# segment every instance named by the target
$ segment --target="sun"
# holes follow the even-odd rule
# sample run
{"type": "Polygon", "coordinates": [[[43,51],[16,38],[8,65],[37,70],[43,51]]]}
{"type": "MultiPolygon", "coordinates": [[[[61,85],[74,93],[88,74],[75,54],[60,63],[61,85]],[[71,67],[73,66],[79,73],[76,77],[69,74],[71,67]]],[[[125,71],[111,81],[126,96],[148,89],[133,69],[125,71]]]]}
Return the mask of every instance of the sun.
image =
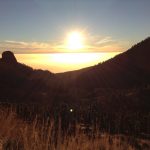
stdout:
{"type": "Polygon", "coordinates": [[[67,49],[72,50],[78,50],[83,49],[84,45],[84,38],[82,33],[77,31],[73,31],[75,32],[71,32],[68,34],[67,41],[67,49]]]}

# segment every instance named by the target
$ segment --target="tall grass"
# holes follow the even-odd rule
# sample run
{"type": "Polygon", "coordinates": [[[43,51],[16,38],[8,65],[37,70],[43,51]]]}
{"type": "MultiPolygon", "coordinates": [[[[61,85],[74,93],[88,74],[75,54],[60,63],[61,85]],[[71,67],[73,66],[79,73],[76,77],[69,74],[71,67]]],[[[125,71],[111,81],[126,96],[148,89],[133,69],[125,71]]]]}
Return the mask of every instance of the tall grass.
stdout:
{"type": "Polygon", "coordinates": [[[74,134],[70,134],[62,132],[61,125],[61,120],[60,122],[59,120],[57,125],[54,120],[48,120],[39,121],[36,117],[33,122],[28,123],[18,118],[17,114],[11,109],[10,110],[6,109],[0,108],[0,149],[3,150],[149,150],[150,148],[150,140],[145,140],[139,139],[132,137],[120,135],[112,135],[105,133],[101,133],[100,134],[98,130],[95,130],[89,134],[84,133],[81,129],[79,125],[76,125],[74,134]]]}

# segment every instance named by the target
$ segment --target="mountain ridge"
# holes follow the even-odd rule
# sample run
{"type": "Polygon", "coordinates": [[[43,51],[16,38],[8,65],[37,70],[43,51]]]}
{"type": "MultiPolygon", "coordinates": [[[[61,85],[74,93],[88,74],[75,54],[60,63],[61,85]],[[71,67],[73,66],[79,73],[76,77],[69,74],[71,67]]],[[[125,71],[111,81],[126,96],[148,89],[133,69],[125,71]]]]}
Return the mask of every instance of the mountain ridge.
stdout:
{"type": "Polygon", "coordinates": [[[115,57],[97,65],[70,72],[55,74],[48,71],[36,70],[23,64],[17,63],[13,64],[0,60],[0,101],[18,102],[33,103],[44,103],[53,106],[54,104],[60,105],[61,103],[74,104],[83,102],[87,99],[91,98],[87,103],[93,103],[97,97],[104,97],[97,100],[99,101],[103,101],[102,98],[107,99],[107,92],[112,95],[113,91],[115,94],[118,90],[121,92],[125,90],[127,93],[123,93],[128,96],[128,89],[132,91],[137,88],[138,89],[146,85],[150,85],[150,66],[149,68],[150,60],[149,58],[150,54],[150,38],[148,38],[143,41],[132,47],[127,51],[116,56],[115,57]]]}
{"type": "MultiPolygon", "coordinates": [[[[137,77],[139,73],[145,77],[144,72],[149,75],[150,73],[150,68],[149,66],[150,62],[149,58],[150,54],[150,38],[148,38],[143,41],[130,48],[130,49],[125,52],[118,55],[113,58],[106,61],[97,65],[82,69],[75,71],[57,74],[62,78],[66,78],[66,79],[64,82],[68,82],[66,80],[70,80],[76,80],[74,84],[77,83],[79,83],[81,85],[80,83],[87,78],[88,78],[86,82],[83,84],[86,84],[90,78],[91,75],[92,79],[97,73],[97,77],[96,78],[106,78],[107,73],[108,74],[114,76],[113,79],[110,75],[111,80],[115,79],[115,75],[118,76],[125,76],[123,77],[127,76],[132,79],[129,80],[134,80],[137,78],[138,81],[138,77],[137,77]],[[106,74],[102,76],[101,74],[106,74]],[[143,74],[140,73],[143,72],[143,74]],[[119,71],[117,72],[114,71],[119,71]]],[[[105,85],[107,81],[109,81],[110,80],[106,79],[105,85]]],[[[123,79],[119,79],[121,80],[117,82],[121,82],[123,79]]],[[[101,84],[103,83],[102,79],[101,80],[101,84]]],[[[124,84],[121,86],[125,86],[124,84]]],[[[107,85],[109,86],[111,86],[112,85],[107,85]]],[[[105,88],[106,86],[106,85],[104,86],[105,88]]]]}

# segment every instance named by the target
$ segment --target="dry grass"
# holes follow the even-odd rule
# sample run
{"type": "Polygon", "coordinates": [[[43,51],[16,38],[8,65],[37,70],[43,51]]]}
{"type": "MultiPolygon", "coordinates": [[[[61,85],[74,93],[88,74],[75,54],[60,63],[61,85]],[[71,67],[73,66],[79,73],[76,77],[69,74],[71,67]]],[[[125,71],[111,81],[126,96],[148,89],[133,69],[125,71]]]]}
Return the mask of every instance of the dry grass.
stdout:
{"type": "Polygon", "coordinates": [[[62,133],[60,125],[59,125],[57,130],[55,129],[54,122],[48,123],[49,122],[38,123],[37,119],[36,119],[31,123],[30,124],[22,121],[23,120],[18,119],[16,115],[13,111],[3,110],[5,109],[0,109],[0,149],[3,150],[149,150],[150,148],[150,141],[148,140],[144,140],[136,139],[132,137],[130,137],[119,135],[99,134],[97,130],[97,132],[95,132],[94,137],[91,138],[87,135],[77,129],[75,133],[75,135],[62,135],[62,133]]]}

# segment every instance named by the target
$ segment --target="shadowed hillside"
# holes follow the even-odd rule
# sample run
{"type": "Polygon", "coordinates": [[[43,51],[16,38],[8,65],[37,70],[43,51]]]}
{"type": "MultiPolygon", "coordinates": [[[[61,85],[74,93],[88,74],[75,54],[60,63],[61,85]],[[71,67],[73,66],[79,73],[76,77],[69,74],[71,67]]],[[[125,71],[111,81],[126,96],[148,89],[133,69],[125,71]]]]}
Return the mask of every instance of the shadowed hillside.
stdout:
{"type": "Polygon", "coordinates": [[[111,110],[115,108],[113,102],[117,99],[119,99],[117,103],[121,110],[124,102],[125,108],[131,107],[131,110],[140,108],[148,110],[149,108],[149,103],[147,99],[150,95],[146,95],[145,101],[141,100],[145,95],[141,94],[149,90],[150,80],[150,66],[149,68],[150,60],[149,58],[150,54],[150,38],[147,39],[139,43],[123,53],[103,63],[90,67],[75,71],[68,72],[64,73],[54,74],[48,71],[36,70],[23,64],[18,63],[14,56],[12,52],[7,51],[3,53],[0,62],[0,100],[4,102],[8,102],[39,103],[48,104],[55,108],[55,106],[65,104],[70,105],[76,107],[80,104],[81,105],[94,105],[98,100],[100,107],[111,110]],[[130,96],[126,97],[129,93],[133,93],[130,96]],[[138,97],[138,100],[135,100],[135,97],[138,97]],[[121,98],[117,98],[119,94],[121,98]],[[121,100],[125,98],[125,101],[121,100]],[[137,95],[142,95],[141,97],[137,95]],[[132,103],[127,103],[130,101],[132,103]]]}
{"type": "Polygon", "coordinates": [[[92,90],[98,88],[129,88],[142,85],[145,84],[149,84],[150,82],[150,66],[149,68],[150,60],[150,38],[147,38],[147,39],[139,43],[131,48],[125,52],[101,64],[87,68],[76,71],[72,71],[70,72],[57,74],[64,82],[64,84],[66,84],[71,87],[73,87],[85,89],[90,89],[92,90]]]}
{"type": "Polygon", "coordinates": [[[48,71],[38,70],[34,70],[30,67],[20,63],[18,63],[13,53],[9,51],[5,51],[7,52],[3,52],[2,57],[0,60],[0,101],[5,102],[28,102],[33,103],[41,101],[44,99],[47,99],[47,95],[44,95],[45,91],[47,92],[49,88],[50,87],[46,85],[46,80],[50,80],[53,78],[53,74],[48,71]]]}
{"type": "Polygon", "coordinates": [[[39,70],[35,70],[23,64],[18,63],[13,53],[8,51],[4,52],[0,61],[0,99],[2,106],[10,108],[13,106],[19,116],[28,121],[33,120],[38,114],[42,119],[52,117],[58,121],[59,116],[61,119],[62,127],[64,131],[69,127],[70,121],[73,125],[76,122],[84,123],[84,125],[95,125],[99,126],[100,130],[112,133],[121,133],[147,137],[150,133],[150,100],[150,66],[149,68],[150,60],[149,58],[150,54],[150,38],[148,38],[134,46],[127,51],[103,63],[90,67],[79,70],[64,73],[54,74],[48,71],[39,70]]]}

